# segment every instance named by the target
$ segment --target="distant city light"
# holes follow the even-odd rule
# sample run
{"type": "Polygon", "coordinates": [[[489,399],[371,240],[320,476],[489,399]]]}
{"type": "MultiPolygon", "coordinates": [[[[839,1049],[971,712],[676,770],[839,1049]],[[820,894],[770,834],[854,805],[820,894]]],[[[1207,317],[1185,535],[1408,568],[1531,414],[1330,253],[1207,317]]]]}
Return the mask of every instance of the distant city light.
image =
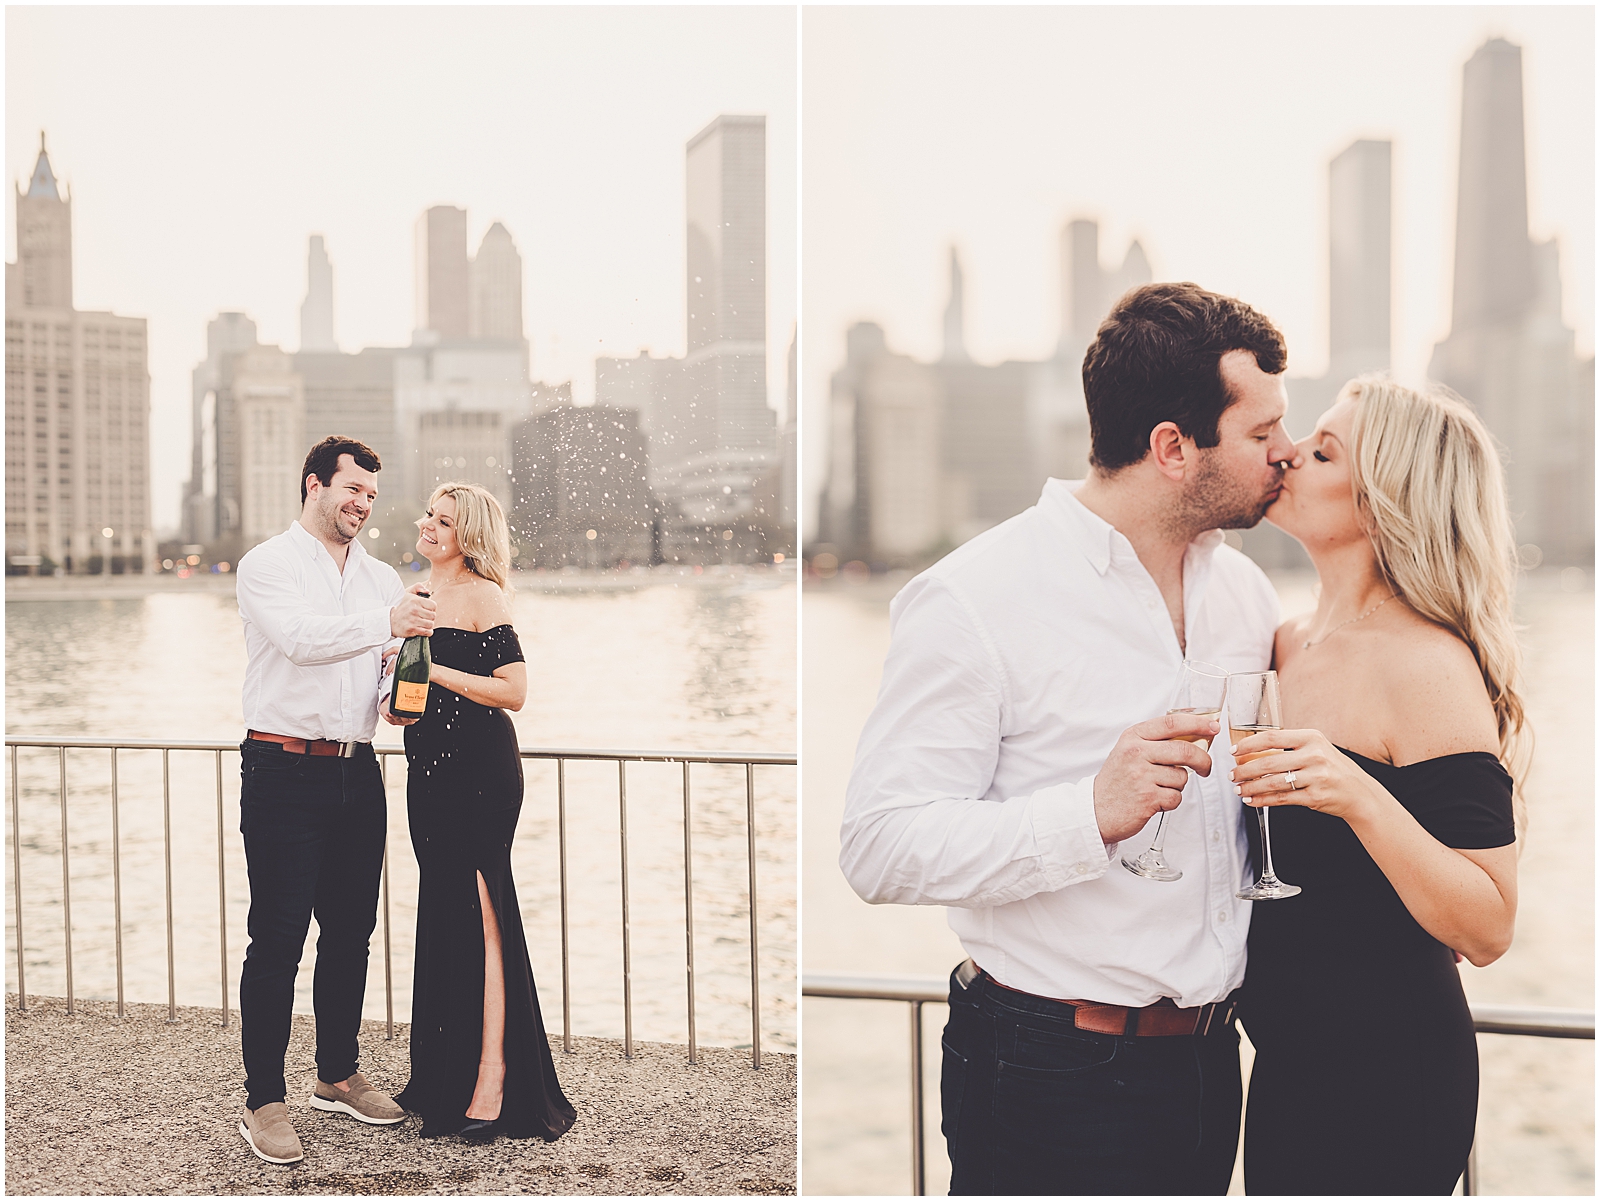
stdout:
{"type": "Polygon", "coordinates": [[[162,568],[169,571],[173,569],[175,563],[170,558],[162,560],[162,568]]]}
{"type": "Polygon", "coordinates": [[[103,528],[101,532],[103,536],[109,539],[114,536],[114,529],[108,526],[103,528]]]}
{"type": "Polygon", "coordinates": [[[200,562],[200,556],[197,554],[191,554],[187,556],[187,564],[192,567],[194,566],[198,566],[200,562]]]}
{"type": "Polygon", "coordinates": [[[775,564],[780,564],[784,562],[786,557],[783,553],[779,552],[774,554],[773,560],[775,564]]]}
{"type": "Polygon", "coordinates": [[[586,532],[586,538],[592,541],[597,539],[597,531],[594,529],[588,529],[586,532]]]}
{"type": "Polygon", "coordinates": [[[380,530],[375,527],[367,531],[369,539],[375,540],[379,538],[380,534],[380,530]]]}

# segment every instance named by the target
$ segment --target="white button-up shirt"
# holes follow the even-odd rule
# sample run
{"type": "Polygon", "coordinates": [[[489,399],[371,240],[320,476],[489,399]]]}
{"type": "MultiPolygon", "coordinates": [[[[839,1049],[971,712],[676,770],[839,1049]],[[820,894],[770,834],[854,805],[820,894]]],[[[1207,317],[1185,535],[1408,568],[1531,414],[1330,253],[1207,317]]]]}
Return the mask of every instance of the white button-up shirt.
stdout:
{"type": "Polygon", "coordinates": [[[243,691],[243,713],[248,730],[344,742],[372,740],[377,721],[376,705],[383,647],[391,641],[390,611],[405,592],[396,569],[369,556],[357,540],[351,542],[342,574],[323,543],[296,521],[287,531],[254,547],[237,564],[236,596],[244,627],[248,660],[243,691]]]}
{"type": "MultiPolygon", "coordinates": [[[[1094,777],[1124,729],[1167,712],[1184,656],[1160,591],[1126,537],[1075,499],[1076,484],[1050,479],[1037,505],[965,544],[907,584],[891,605],[891,641],[877,703],[863,730],[847,795],[840,864],[852,887],[868,902],[949,905],[949,923],[976,962],[1003,984],[1038,995],[1142,1007],[1166,996],[1185,1007],[1221,1000],[1242,982],[1250,904],[1233,896],[1249,872],[1242,806],[1231,785],[1226,728],[1214,744],[1211,777],[1190,776],[1181,805],[1167,816],[1165,856],[1184,876],[1177,882],[1156,882],[1125,871],[1116,859],[1145,850],[1155,833],[1156,819],[1120,847],[1102,844],[1093,808],[1094,777]]],[[[1212,530],[1189,545],[1183,564],[1187,656],[1234,672],[1267,669],[1279,613],[1276,594],[1260,569],[1212,530]]]]}

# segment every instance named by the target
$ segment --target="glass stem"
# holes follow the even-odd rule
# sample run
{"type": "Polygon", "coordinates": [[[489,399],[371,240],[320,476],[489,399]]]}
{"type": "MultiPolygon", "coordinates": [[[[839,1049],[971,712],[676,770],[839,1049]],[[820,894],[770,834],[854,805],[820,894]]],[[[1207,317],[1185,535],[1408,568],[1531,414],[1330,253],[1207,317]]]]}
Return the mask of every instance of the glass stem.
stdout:
{"type": "Polygon", "coordinates": [[[1163,856],[1164,821],[1166,813],[1164,809],[1159,816],[1157,830],[1149,850],[1159,859],[1163,856]]]}
{"type": "Polygon", "coordinates": [[[1270,840],[1268,820],[1268,809],[1264,806],[1257,809],[1262,841],[1264,870],[1263,879],[1276,879],[1271,857],[1270,840]]]}

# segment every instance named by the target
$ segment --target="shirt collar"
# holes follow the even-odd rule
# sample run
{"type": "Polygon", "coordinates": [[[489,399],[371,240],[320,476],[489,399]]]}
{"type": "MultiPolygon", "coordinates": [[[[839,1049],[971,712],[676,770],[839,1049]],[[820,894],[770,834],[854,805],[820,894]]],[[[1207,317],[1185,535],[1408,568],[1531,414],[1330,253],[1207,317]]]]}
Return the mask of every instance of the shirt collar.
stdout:
{"type": "MultiPolygon", "coordinates": [[[[1137,555],[1126,536],[1081,503],[1075,494],[1085,481],[1050,478],[1046,481],[1038,506],[1067,537],[1070,545],[1085,557],[1100,575],[1105,575],[1114,559],[1137,561],[1137,555]]],[[[1223,530],[1215,529],[1203,532],[1192,541],[1186,553],[1186,559],[1193,561],[1207,560],[1224,539],[1223,530]]]]}
{"type": "MultiPolygon", "coordinates": [[[[319,539],[308,531],[299,521],[295,520],[289,528],[288,533],[291,540],[309,560],[316,562],[319,553],[326,555],[330,563],[337,569],[338,565],[333,562],[331,554],[319,539]]],[[[358,560],[367,554],[358,536],[349,545],[345,566],[347,570],[358,560]]]]}

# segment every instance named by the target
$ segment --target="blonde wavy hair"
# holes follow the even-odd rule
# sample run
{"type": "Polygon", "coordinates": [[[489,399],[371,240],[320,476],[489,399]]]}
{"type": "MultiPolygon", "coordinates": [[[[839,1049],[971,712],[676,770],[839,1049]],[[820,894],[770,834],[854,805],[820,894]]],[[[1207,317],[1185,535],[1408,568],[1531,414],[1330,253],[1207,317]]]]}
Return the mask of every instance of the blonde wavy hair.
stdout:
{"type": "Polygon", "coordinates": [[[456,537],[468,569],[509,592],[510,547],[509,526],[501,505],[491,492],[478,485],[462,482],[447,482],[435,487],[427,506],[431,511],[441,498],[450,497],[456,504],[456,537]]]}
{"type": "Polygon", "coordinates": [[[1363,376],[1345,385],[1339,397],[1355,400],[1350,475],[1356,505],[1367,526],[1380,568],[1391,588],[1422,616],[1455,633],[1470,648],[1479,666],[1497,721],[1501,760],[1514,781],[1514,806],[1519,839],[1527,819],[1522,783],[1532,752],[1532,735],[1521,690],[1521,656],[1512,615],[1517,556],[1500,457],[1485,424],[1460,397],[1440,387],[1422,393],[1381,377],[1363,376]]]}

